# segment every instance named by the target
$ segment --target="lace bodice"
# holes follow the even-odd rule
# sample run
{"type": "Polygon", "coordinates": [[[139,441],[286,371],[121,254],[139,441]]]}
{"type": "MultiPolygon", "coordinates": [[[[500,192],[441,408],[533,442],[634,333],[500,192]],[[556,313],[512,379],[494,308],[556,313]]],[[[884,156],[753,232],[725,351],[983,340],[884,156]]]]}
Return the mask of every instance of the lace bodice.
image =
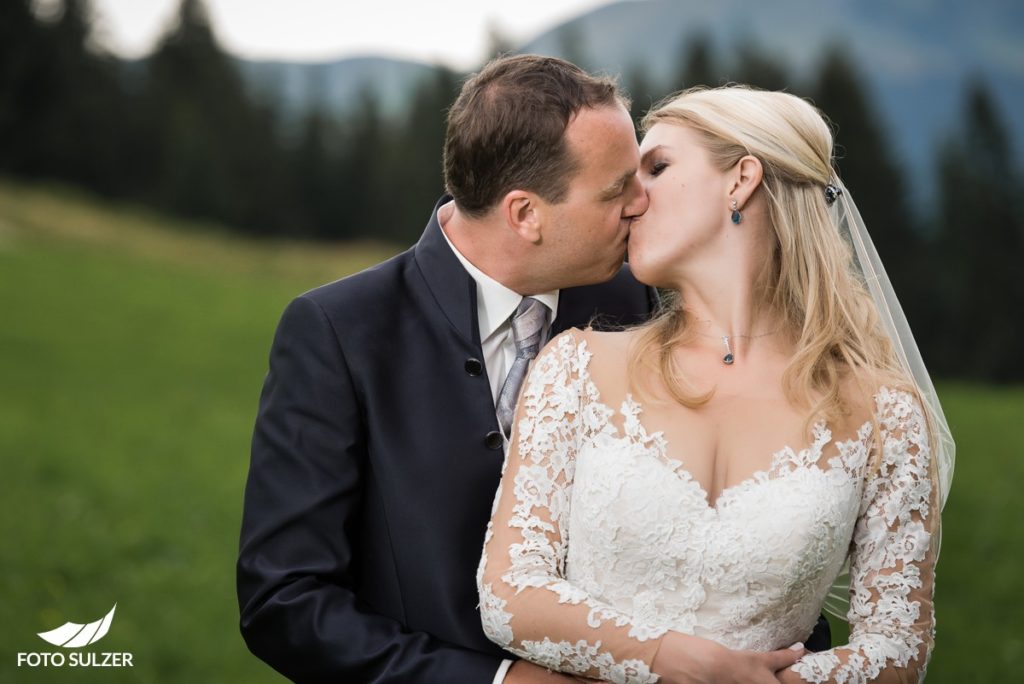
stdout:
{"type": "Polygon", "coordinates": [[[808,682],[920,681],[933,643],[932,601],[934,556],[930,541],[938,523],[925,420],[912,394],[881,388],[874,398],[882,455],[872,460],[874,423],[867,421],[850,441],[835,441],[824,422],[814,426],[812,444],[799,451],[787,447],[775,453],[769,468],[724,491],[714,503],[681,462],[670,458],[662,433],[648,434],[641,423],[642,407],[628,395],[619,408],[622,428],[612,425],[613,408],[604,404],[587,368],[592,354],[574,330],[555,338],[537,359],[525,385],[478,572],[481,618],[486,635],[502,647],[543,666],[614,682],[656,682],[651,666],[661,638],[669,629],[710,639],[734,649],[770,650],[785,647],[810,635],[829,589],[849,558],[851,643],[802,658],[792,669],[808,682]]]}

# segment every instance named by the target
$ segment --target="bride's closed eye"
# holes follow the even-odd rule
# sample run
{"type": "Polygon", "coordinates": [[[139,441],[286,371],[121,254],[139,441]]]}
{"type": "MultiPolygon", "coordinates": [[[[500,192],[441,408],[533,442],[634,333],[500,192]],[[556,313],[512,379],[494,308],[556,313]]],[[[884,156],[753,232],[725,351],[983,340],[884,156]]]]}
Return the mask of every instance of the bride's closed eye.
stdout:
{"type": "Polygon", "coordinates": [[[668,163],[663,161],[659,161],[652,164],[649,170],[649,175],[653,177],[657,177],[668,165],[668,163]]]}

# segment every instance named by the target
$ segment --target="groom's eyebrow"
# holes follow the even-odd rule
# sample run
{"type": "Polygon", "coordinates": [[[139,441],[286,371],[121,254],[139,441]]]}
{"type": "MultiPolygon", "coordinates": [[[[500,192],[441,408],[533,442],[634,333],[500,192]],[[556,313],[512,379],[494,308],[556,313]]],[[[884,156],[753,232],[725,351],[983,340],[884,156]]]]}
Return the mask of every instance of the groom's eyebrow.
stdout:
{"type": "Polygon", "coordinates": [[[605,188],[601,193],[601,197],[605,199],[611,199],[621,194],[629,181],[637,173],[637,169],[632,169],[625,172],[614,182],[605,188]]]}

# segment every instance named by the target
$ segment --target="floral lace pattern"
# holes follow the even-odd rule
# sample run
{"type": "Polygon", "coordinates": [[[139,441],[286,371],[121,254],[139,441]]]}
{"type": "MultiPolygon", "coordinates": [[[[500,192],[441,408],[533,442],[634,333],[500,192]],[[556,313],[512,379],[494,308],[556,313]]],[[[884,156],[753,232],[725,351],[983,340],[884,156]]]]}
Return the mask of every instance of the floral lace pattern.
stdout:
{"type": "Polygon", "coordinates": [[[627,394],[620,408],[622,429],[611,424],[616,411],[604,404],[587,370],[592,354],[571,332],[561,335],[538,357],[527,381],[477,575],[483,631],[497,644],[542,666],[614,682],[656,682],[651,665],[663,634],[673,630],[712,639],[731,648],[772,650],[803,639],[811,632],[831,584],[851,556],[851,644],[802,659],[793,670],[808,682],[863,682],[903,670],[920,678],[931,647],[933,628],[931,612],[933,493],[924,418],[911,394],[883,389],[874,398],[883,447],[880,464],[868,464],[874,439],[871,421],[862,426],[853,440],[834,442],[824,422],[814,426],[812,444],[799,452],[785,447],[774,454],[769,468],[722,492],[714,504],[681,462],[669,458],[662,433],[647,433],[640,421],[642,407],[627,394]],[[823,455],[830,443],[836,455],[823,455]]]}

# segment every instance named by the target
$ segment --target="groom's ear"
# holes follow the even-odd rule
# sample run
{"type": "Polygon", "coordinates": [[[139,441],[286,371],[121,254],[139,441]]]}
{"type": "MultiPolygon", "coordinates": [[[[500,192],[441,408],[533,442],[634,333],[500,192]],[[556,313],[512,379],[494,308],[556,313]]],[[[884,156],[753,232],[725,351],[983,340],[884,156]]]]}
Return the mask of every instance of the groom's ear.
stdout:
{"type": "Polygon", "coordinates": [[[541,216],[542,210],[539,197],[530,191],[514,190],[505,195],[501,204],[502,210],[507,226],[523,239],[535,244],[541,241],[541,216]]]}

